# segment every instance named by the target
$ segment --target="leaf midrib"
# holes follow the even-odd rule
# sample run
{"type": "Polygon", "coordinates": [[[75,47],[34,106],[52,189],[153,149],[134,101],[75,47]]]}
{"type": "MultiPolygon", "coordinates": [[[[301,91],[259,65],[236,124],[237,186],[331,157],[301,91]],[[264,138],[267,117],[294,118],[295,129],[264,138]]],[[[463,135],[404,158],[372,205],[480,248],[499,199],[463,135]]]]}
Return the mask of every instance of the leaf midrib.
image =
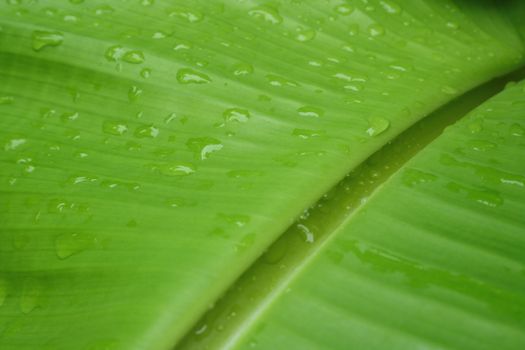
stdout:
{"type": "Polygon", "coordinates": [[[313,219],[298,219],[232,284],[228,290],[216,303],[196,324],[176,346],[176,350],[197,349],[231,349],[251,327],[254,322],[281,294],[286,292],[287,287],[313,259],[337,234],[338,229],[358,210],[366,206],[366,199],[380,192],[382,185],[411,159],[439,136],[446,127],[455,123],[486,100],[503,90],[507,83],[525,78],[525,66],[504,76],[494,79],[475,88],[441,107],[409,128],[367,159],[324,195],[308,211],[308,217],[313,219]],[[316,232],[314,243],[298,241],[298,225],[306,226],[315,221],[320,221],[327,226],[316,232]],[[381,175],[369,185],[359,187],[360,182],[370,180],[370,175],[377,171],[382,171],[381,175]],[[267,262],[272,255],[283,257],[272,263],[267,262]],[[353,189],[345,194],[344,188],[353,189]],[[259,287],[265,289],[257,295],[259,287]],[[283,255],[283,245],[287,248],[283,255]],[[325,207],[330,208],[327,214],[325,207]]]}

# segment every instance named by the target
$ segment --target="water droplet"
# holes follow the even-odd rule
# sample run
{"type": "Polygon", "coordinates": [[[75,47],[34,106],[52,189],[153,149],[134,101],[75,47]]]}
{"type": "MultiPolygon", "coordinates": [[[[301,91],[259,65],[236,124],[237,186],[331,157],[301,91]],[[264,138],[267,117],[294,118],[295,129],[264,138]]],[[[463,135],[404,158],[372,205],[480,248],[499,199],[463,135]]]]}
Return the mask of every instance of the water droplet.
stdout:
{"type": "Polygon", "coordinates": [[[130,102],[134,102],[142,95],[143,91],[142,89],[134,85],[130,87],[128,91],[128,98],[130,102]]]}
{"type": "Polygon", "coordinates": [[[225,110],[223,114],[224,120],[227,122],[237,122],[244,123],[248,121],[251,116],[249,111],[245,109],[239,108],[232,108],[225,110]]]}
{"type": "Polygon", "coordinates": [[[19,306],[22,313],[27,314],[33,311],[37,307],[39,306],[41,293],[42,291],[42,287],[39,281],[33,278],[27,278],[24,282],[20,299],[19,306]]]}
{"type": "Polygon", "coordinates": [[[470,132],[470,133],[474,134],[479,132],[483,130],[482,123],[480,122],[473,122],[469,124],[468,123],[467,127],[470,132]]]}
{"type": "Polygon", "coordinates": [[[426,183],[433,182],[437,180],[437,176],[434,175],[429,173],[423,172],[419,170],[413,169],[408,169],[404,171],[403,175],[402,180],[404,184],[410,187],[412,187],[416,185],[426,183]]]}
{"type": "Polygon", "coordinates": [[[194,9],[185,7],[175,7],[170,10],[169,16],[172,17],[176,17],[184,19],[188,22],[191,23],[196,23],[201,21],[204,19],[204,15],[200,12],[194,9]]]}
{"type": "Polygon", "coordinates": [[[511,125],[509,130],[511,135],[520,137],[525,136],[525,128],[524,128],[519,124],[515,123],[511,125]]]}
{"type": "Polygon", "coordinates": [[[333,77],[346,82],[365,82],[368,80],[368,76],[366,74],[360,73],[354,71],[350,71],[346,70],[348,71],[341,71],[336,73],[332,75],[333,77]]]}
{"type": "Polygon", "coordinates": [[[375,24],[370,24],[368,27],[368,33],[373,37],[378,37],[384,35],[385,31],[384,27],[377,23],[373,23],[375,24]]]}
{"type": "Polygon", "coordinates": [[[283,19],[278,12],[279,11],[275,8],[271,7],[267,5],[262,5],[264,6],[259,6],[252,9],[248,11],[248,14],[253,17],[257,19],[260,19],[272,24],[279,24],[281,23],[283,19]]]}
{"type": "Polygon", "coordinates": [[[384,0],[380,1],[380,3],[381,6],[387,13],[392,14],[399,14],[401,11],[401,7],[397,4],[394,2],[390,0],[384,0]]]}
{"type": "Polygon", "coordinates": [[[232,66],[232,71],[234,75],[239,76],[245,76],[253,73],[254,70],[252,65],[245,63],[238,63],[232,66]]]}
{"type": "Polygon", "coordinates": [[[455,183],[450,183],[447,185],[447,189],[453,192],[460,193],[465,193],[467,196],[467,198],[488,207],[494,208],[503,205],[504,201],[500,194],[495,191],[489,190],[482,190],[471,188],[455,183]]]}
{"type": "Polygon", "coordinates": [[[251,218],[247,215],[239,214],[229,214],[219,213],[218,215],[217,213],[217,218],[229,224],[239,227],[243,227],[249,223],[251,218]]]}
{"type": "Polygon", "coordinates": [[[118,61],[123,57],[126,52],[126,50],[120,45],[116,45],[109,47],[106,51],[104,57],[109,61],[114,62],[118,61]]]}
{"type": "Polygon", "coordinates": [[[293,136],[297,136],[303,139],[309,139],[309,138],[321,136],[325,134],[325,131],[321,130],[318,130],[306,129],[297,128],[293,130],[292,134],[293,136]]]}
{"type": "Polygon", "coordinates": [[[32,37],[32,47],[34,51],[39,51],[46,47],[55,47],[61,45],[63,42],[63,34],[59,32],[53,31],[40,31],[38,30],[33,32],[32,37]]]}
{"type": "Polygon", "coordinates": [[[369,118],[368,119],[368,124],[369,126],[366,132],[369,136],[376,136],[384,132],[388,129],[390,125],[390,121],[385,118],[381,117],[371,117],[369,118]]]}
{"type": "Polygon", "coordinates": [[[158,128],[151,124],[147,125],[144,124],[137,127],[136,128],[134,132],[134,136],[138,138],[156,138],[159,134],[160,132],[158,128]]]}
{"type": "Polygon", "coordinates": [[[469,140],[468,142],[468,146],[472,149],[476,151],[486,151],[492,149],[496,147],[496,144],[489,141],[483,140],[469,140]]]}
{"type": "Polygon", "coordinates": [[[446,23],[446,27],[451,29],[455,30],[459,29],[459,24],[455,22],[450,22],[450,21],[446,23]]]}
{"type": "Polygon", "coordinates": [[[173,164],[169,164],[163,165],[159,167],[158,168],[163,175],[170,176],[179,176],[177,177],[185,176],[193,174],[196,170],[194,165],[190,163],[184,163],[173,164]]]}
{"type": "Polygon", "coordinates": [[[60,235],[56,237],[55,242],[55,251],[58,258],[63,260],[68,258],[73,255],[77,254],[83,251],[93,244],[94,240],[93,236],[84,234],[76,233],[66,233],[60,235]]]}
{"type": "Polygon", "coordinates": [[[314,39],[316,35],[316,33],[314,30],[310,29],[298,29],[294,36],[295,40],[299,41],[300,42],[305,42],[310,41],[314,39]]]}
{"type": "Polygon", "coordinates": [[[318,118],[323,116],[325,111],[320,108],[312,106],[303,106],[297,109],[298,114],[302,117],[313,117],[318,118]]]}
{"type": "Polygon", "coordinates": [[[458,90],[450,86],[443,86],[441,89],[442,92],[448,95],[454,95],[458,93],[458,90]]]}
{"type": "Polygon", "coordinates": [[[138,64],[143,63],[145,59],[144,56],[143,52],[138,50],[131,50],[127,52],[122,56],[122,60],[128,63],[134,64],[138,64]]]}
{"type": "Polygon", "coordinates": [[[182,84],[201,84],[210,83],[211,79],[206,74],[198,72],[192,69],[188,68],[182,68],[178,70],[177,75],[177,81],[182,84]]]}
{"type": "Polygon", "coordinates": [[[22,138],[14,138],[10,140],[4,145],[4,150],[8,151],[17,149],[19,147],[25,144],[26,144],[27,140],[22,138]]]}
{"type": "Polygon", "coordinates": [[[315,237],[313,233],[306,225],[302,224],[297,224],[296,226],[301,234],[301,238],[302,238],[304,242],[309,243],[314,243],[315,239],[315,237]]]}
{"type": "Polygon", "coordinates": [[[12,96],[1,96],[0,99],[0,105],[8,105],[13,103],[14,101],[14,97],[12,96]]]}
{"type": "Polygon", "coordinates": [[[124,122],[120,121],[105,121],[103,124],[102,129],[104,133],[112,135],[120,136],[124,134],[128,131],[128,127],[124,122]]]}
{"type": "Polygon", "coordinates": [[[191,138],[186,142],[186,146],[191,150],[195,152],[196,156],[202,160],[208,159],[209,155],[214,152],[221,150],[223,147],[222,143],[218,140],[214,138],[208,137],[202,137],[200,138],[191,138]]]}
{"type": "Polygon", "coordinates": [[[334,11],[343,16],[349,15],[354,11],[354,7],[348,4],[342,4],[335,6],[334,11]]]}
{"type": "Polygon", "coordinates": [[[140,72],[140,76],[145,79],[149,78],[151,75],[151,69],[149,68],[143,68],[140,72]]]}
{"type": "Polygon", "coordinates": [[[73,121],[79,118],[79,113],[77,112],[66,112],[61,115],[60,118],[62,121],[63,122],[73,121]]]}
{"type": "Polygon", "coordinates": [[[297,87],[300,85],[299,84],[293,81],[283,77],[271,74],[267,74],[266,77],[270,84],[270,85],[278,87],[287,86],[293,87],[297,87]]]}

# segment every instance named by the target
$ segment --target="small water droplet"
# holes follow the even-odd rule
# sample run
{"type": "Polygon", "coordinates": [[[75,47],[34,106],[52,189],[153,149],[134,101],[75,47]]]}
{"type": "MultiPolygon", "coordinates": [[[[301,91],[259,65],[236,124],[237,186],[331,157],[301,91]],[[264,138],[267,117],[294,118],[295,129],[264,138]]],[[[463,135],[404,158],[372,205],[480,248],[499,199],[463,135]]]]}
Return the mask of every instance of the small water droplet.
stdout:
{"type": "Polygon", "coordinates": [[[520,125],[521,124],[515,123],[510,126],[509,131],[512,136],[516,136],[520,137],[525,136],[525,128],[520,125]]]}
{"type": "Polygon", "coordinates": [[[218,140],[214,138],[210,137],[201,137],[199,138],[191,138],[186,142],[186,146],[195,153],[196,157],[202,160],[206,160],[211,153],[219,151],[223,148],[223,144],[218,140]]]}
{"type": "Polygon", "coordinates": [[[94,239],[91,235],[82,234],[78,233],[66,233],[60,235],[56,237],[55,242],[55,251],[58,258],[62,260],[68,258],[73,255],[77,254],[83,251],[89,247],[93,243],[94,239]]]}
{"type": "Polygon", "coordinates": [[[218,215],[217,213],[217,218],[226,223],[239,227],[243,227],[249,223],[251,218],[247,215],[239,214],[231,214],[219,213],[218,215]]]}
{"type": "Polygon", "coordinates": [[[34,51],[39,51],[46,47],[55,47],[61,45],[63,42],[64,38],[62,33],[55,31],[42,31],[38,30],[33,32],[32,37],[32,47],[34,51]]]}
{"type": "Polygon", "coordinates": [[[458,93],[458,90],[450,86],[443,86],[441,89],[442,92],[448,95],[454,95],[458,93]]]}
{"type": "Polygon", "coordinates": [[[303,106],[297,109],[298,114],[302,117],[313,117],[318,118],[323,116],[325,111],[320,108],[312,106],[303,106]]]}
{"type": "Polygon", "coordinates": [[[373,23],[368,26],[368,33],[369,33],[371,37],[378,37],[384,35],[385,31],[384,27],[381,25],[377,23],[373,23]]]}
{"type": "Polygon", "coordinates": [[[223,114],[224,120],[227,122],[237,122],[244,123],[248,121],[251,116],[249,111],[245,109],[239,108],[232,108],[225,110],[223,114]]]}
{"type": "Polygon", "coordinates": [[[37,280],[33,278],[27,278],[24,282],[22,290],[22,294],[21,294],[19,303],[20,309],[22,313],[27,314],[31,312],[39,306],[42,289],[41,283],[37,280]]]}
{"type": "Polygon", "coordinates": [[[401,7],[393,1],[389,0],[383,0],[379,2],[381,6],[387,13],[392,14],[399,14],[401,11],[401,7]]]}
{"type": "Polygon", "coordinates": [[[302,29],[298,28],[296,32],[294,37],[295,39],[296,40],[300,42],[306,42],[310,41],[314,39],[316,35],[316,33],[314,30],[310,29],[302,29]]]}
{"type": "Polygon", "coordinates": [[[305,225],[303,224],[297,224],[296,226],[299,231],[301,233],[301,237],[305,243],[314,243],[315,239],[314,233],[305,225]]]}
{"type": "Polygon", "coordinates": [[[268,5],[262,5],[264,6],[259,6],[252,9],[248,11],[249,15],[257,19],[260,19],[272,24],[280,24],[283,19],[279,14],[277,9],[268,5]]]}
{"type": "Polygon", "coordinates": [[[128,63],[135,64],[139,64],[144,62],[145,58],[143,52],[138,50],[129,50],[131,51],[127,51],[122,57],[122,60],[128,63]]]}
{"type": "Polygon", "coordinates": [[[304,129],[300,128],[295,128],[292,132],[292,136],[297,136],[303,139],[309,139],[309,138],[321,136],[325,134],[325,131],[321,130],[304,129]]]}
{"type": "Polygon", "coordinates": [[[1,96],[0,99],[0,105],[9,105],[13,103],[14,101],[14,97],[12,96],[1,96]]]}
{"type": "Polygon", "coordinates": [[[137,86],[133,85],[129,88],[128,93],[128,98],[130,102],[134,102],[138,100],[138,98],[142,95],[143,91],[142,89],[137,86]]]}
{"type": "Polygon", "coordinates": [[[143,68],[140,72],[140,76],[145,79],[148,79],[151,75],[151,69],[149,68],[143,68]]]}
{"type": "Polygon", "coordinates": [[[77,112],[64,112],[60,117],[60,118],[62,122],[74,121],[74,120],[78,119],[79,115],[79,113],[77,112]]]}
{"type": "Polygon", "coordinates": [[[119,61],[124,55],[127,51],[120,45],[113,45],[107,49],[104,55],[107,60],[113,62],[119,61]]]}
{"type": "Polygon", "coordinates": [[[182,84],[201,84],[210,83],[211,79],[205,74],[194,70],[189,68],[182,68],[178,70],[177,75],[177,81],[182,84]]]}
{"type": "Polygon", "coordinates": [[[468,142],[468,146],[472,149],[476,151],[485,151],[496,148],[496,144],[492,142],[484,140],[469,140],[468,142]]]}
{"type": "Polygon", "coordinates": [[[437,180],[437,176],[434,175],[429,173],[423,172],[419,170],[409,168],[409,169],[405,170],[403,174],[402,180],[404,184],[410,187],[412,187],[416,185],[426,183],[433,182],[437,180]]]}
{"type": "Polygon", "coordinates": [[[354,7],[348,4],[342,4],[335,6],[334,11],[343,16],[349,15],[354,11],[354,7]]]}
{"type": "Polygon", "coordinates": [[[175,176],[180,177],[189,175],[193,174],[196,170],[194,165],[193,164],[184,162],[185,163],[169,164],[163,165],[159,167],[158,168],[163,175],[170,176],[175,176]]]}
{"type": "Polygon", "coordinates": [[[299,84],[293,81],[283,77],[271,74],[267,74],[266,77],[270,84],[270,85],[278,87],[288,86],[293,87],[297,87],[300,85],[299,84]]]}
{"type": "Polygon", "coordinates": [[[23,138],[14,138],[7,141],[7,142],[4,146],[4,150],[8,151],[13,150],[14,150],[27,143],[27,140],[23,138]]]}
{"type": "Polygon", "coordinates": [[[254,71],[253,66],[247,63],[238,63],[232,66],[232,71],[235,76],[245,76],[253,73],[254,71]]]}
{"type": "Polygon", "coordinates": [[[136,128],[134,132],[134,136],[138,138],[155,138],[158,136],[160,132],[158,128],[151,124],[146,125],[144,124],[137,127],[136,128]]]}
{"type": "Polygon", "coordinates": [[[368,118],[368,124],[369,126],[366,132],[369,136],[376,136],[383,133],[384,132],[388,129],[390,125],[390,121],[385,118],[381,117],[372,117],[368,118]]]}
{"type": "Polygon", "coordinates": [[[191,23],[196,23],[201,21],[204,19],[204,15],[200,12],[194,9],[185,7],[179,7],[172,8],[169,14],[170,17],[176,17],[184,19],[188,22],[191,23]]]}
{"type": "Polygon", "coordinates": [[[124,122],[120,121],[105,121],[103,124],[102,129],[104,133],[112,135],[120,136],[124,134],[128,131],[128,127],[124,122]]]}

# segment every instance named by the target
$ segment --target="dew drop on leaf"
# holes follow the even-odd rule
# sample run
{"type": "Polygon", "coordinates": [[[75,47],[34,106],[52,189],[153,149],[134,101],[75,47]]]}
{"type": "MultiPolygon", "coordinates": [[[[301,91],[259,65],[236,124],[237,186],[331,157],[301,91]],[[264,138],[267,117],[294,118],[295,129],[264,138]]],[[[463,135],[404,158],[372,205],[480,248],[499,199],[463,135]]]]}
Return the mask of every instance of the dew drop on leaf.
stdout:
{"type": "Polygon", "coordinates": [[[84,234],[76,233],[66,233],[60,235],[56,237],[55,242],[55,251],[58,258],[62,260],[66,259],[75,254],[82,252],[92,244],[94,240],[92,236],[84,234]]]}
{"type": "Polygon", "coordinates": [[[232,108],[225,110],[223,114],[224,120],[227,122],[237,122],[244,123],[248,121],[251,116],[249,111],[245,109],[239,108],[232,108]]]}
{"type": "Polygon", "coordinates": [[[515,123],[511,125],[509,129],[511,135],[520,137],[525,136],[525,128],[520,125],[520,124],[515,123]]]}
{"type": "Polygon", "coordinates": [[[306,42],[310,41],[314,39],[316,35],[316,33],[314,30],[310,29],[298,29],[294,36],[295,40],[299,41],[300,42],[306,42]]]}
{"type": "Polygon", "coordinates": [[[149,78],[151,75],[151,69],[149,68],[143,68],[140,72],[140,76],[145,79],[149,78]]]}
{"type": "Polygon", "coordinates": [[[118,121],[105,121],[102,128],[103,132],[107,134],[118,136],[120,136],[124,134],[128,131],[128,127],[124,122],[118,121]]]}
{"type": "Polygon", "coordinates": [[[155,138],[158,136],[160,132],[158,128],[153,125],[149,124],[151,125],[141,125],[136,128],[134,132],[134,136],[138,138],[155,138]]]}
{"type": "Polygon", "coordinates": [[[134,102],[138,100],[138,98],[142,95],[143,91],[142,89],[134,85],[130,87],[128,91],[128,99],[130,102],[134,102]]]}
{"type": "Polygon", "coordinates": [[[253,66],[247,63],[237,63],[232,66],[232,71],[235,76],[245,76],[250,74],[254,72],[253,66]]]}
{"type": "Polygon", "coordinates": [[[264,6],[259,6],[252,9],[248,11],[248,14],[253,17],[257,19],[260,19],[272,24],[279,24],[281,23],[283,19],[280,15],[277,9],[267,5],[262,5],[264,6]]]}
{"type": "Polygon", "coordinates": [[[34,51],[39,51],[46,47],[55,47],[61,45],[63,42],[63,34],[59,32],[53,31],[42,31],[38,30],[33,32],[32,37],[32,47],[34,51]]]}
{"type": "Polygon", "coordinates": [[[303,106],[297,109],[298,114],[302,117],[311,117],[318,118],[323,116],[325,111],[320,108],[312,106],[303,106]]]}
{"type": "Polygon", "coordinates": [[[202,160],[206,160],[211,153],[219,151],[223,148],[223,144],[218,140],[214,138],[210,137],[201,137],[199,138],[191,138],[186,142],[186,146],[195,153],[196,157],[202,160]]]}
{"type": "Polygon", "coordinates": [[[380,0],[380,5],[384,10],[385,11],[390,14],[399,14],[401,11],[401,7],[393,1],[389,0],[382,0],[381,2],[380,0]]]}
{"type": "Polygon", "coordinates": [[[182,68],[178,70],[176,77],[178,82],[182,84],[203,84],[210,83],[211,79],[205,74],[194,70],[189,68],[182,68]]]}
{"type": "Polygon", "coordinates": [[[385,118],[381,117],[372,117],[368,118],[368,128],[365,132],[370,136],[376,136],[384,132],[389,128],[390,124],[389,120],[385,118]]]}
{"type": "Polygon", "coordinates": [[[354,9],[351,5],[347,4],[339,4],[341,5],[337,5],[334,9],[338,14],[346,16],[346,15],[350,15],[354,10],[354,9]]]}
{"type": "Polygon", "coordinates": [[[308,139],[313,137],[317,137],[325,134],[326,133],[322,130],[316,130],[308,129],[296,128],[292,131],[292,135],[304,139],[308,139]]]}
{"type": "Polygon", "coordinates": [[[131,50],[127,52],[122,56],[122,60],[128,63],[134,64],[138,64],[143,63],[145,59],[144,56],[143,52],[138,50],[131,50]]]}
{"type": "Polygon", "coordinates": [[[22,294],[21,294],[19,303],[20,309],[22,313],[27,314],[34,310],[35,308],[39,306],[41,293],[42,291],[42,287],[39,281],[33,278],[27,278],[24,282],[22,290],[22,294]]]}
{"type": "Polygon", "coordinates": [[[168,176],[175,176],[180,177],[189,175],[193,174],[196,170],[194,165],[190,163],[179,163],[177,164],[172,164],[160,166],[159,169],[162,174],[168,176]]]}
{"type": "Polygon", "coordinates": [[[371,37],[378,37],[384,35],[385,31],[384,27],[381,25],[377,23],[373,23],[375,24],[370,24],[368,27],[368,32],[371,37]]]}

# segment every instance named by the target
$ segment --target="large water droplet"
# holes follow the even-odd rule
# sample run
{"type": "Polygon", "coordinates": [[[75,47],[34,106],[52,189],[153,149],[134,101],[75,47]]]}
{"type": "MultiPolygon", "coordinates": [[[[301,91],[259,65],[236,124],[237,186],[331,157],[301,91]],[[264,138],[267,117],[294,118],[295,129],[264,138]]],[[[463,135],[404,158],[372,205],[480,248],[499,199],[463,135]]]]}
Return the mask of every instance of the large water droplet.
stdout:
{"type": "Polygon", "coordinates": [[[384,27],[381,25],[377,23],[373,23],[368,26],[368,33],[373,37],[378,37],[384,35],[385,31],[384,27]]]}
{"type": "Polygon", "coordinates": [[[63,42],[63,34],[59,32],[53,31],[42,31],[38,30],[33,32],[32,37],[32,47],[34,51],[39,51],[46,47],[55,47],[61,45],[63,42]]]}
{"type": "Polygon", "coordinates": [[[337,5],[334,9],[337,13],[344,16],[349,15],[354,11],[354,7],[348,4],[339,4],[341,5],[337,5]]]}
{"type": "Polygon", "coordinates": [[[191,150],[195,152],[196,156],[202,160],[207,159],[211,153],[221,150],[223,147],[222,143],[218,140],[214,138],[208,137],[202,137],[198,138],[190,138],[186,143],[187,147],[191,150]]]}
{"type": "Polygon", "coordinates": [[[189,68],[182,68],[178,70],[177,75],[177,81],[182,84],[201,84],[210,83],[211,79],[205,74],[194,70],[189,68]]]}
{"type": "Polygon", "coordinates": [[[55,240],[55,248],[56,254],[59,259],[66,259],[73,255],[77,254],[83,251],[89,247],[93,242],[93,237],[89,235],[77,233],[66,233],[58,236],[55,240]]]}
{"type": "Polygon", "coordinates": [[[389,0],[383,0],[379,2],[381,6],[387,13],[392,14],[399,14],[401,11],[401,7],[393,1],[389,0]]]}
{"type": "Polygon", "coordinates": [[[292,136],[297,136],[303,139],[308,139],[313,137],[317,137],[325,134],[325,131],[321,130],[305,129],[297,128],[292,131],[292,136]]]}
{"type": "Polygon", "coordinates": [[[227,122],[239,122],[243,123],[248,121],[250,117],[250,113],[248,110],[240,108],[232,108],[225,110],[223,114],[224,120],[227,122]]]}
{"type": "Polygon", "coordinates": [[[23,138],[14,138],[9,140],[8,140],[4,146],[4,150],[8,151],[13,150],[14,150],[25,144],[26,144],[27,140],[23,138]]]}
{"type": "Polygon", "coordinates": [[[385,118],[381,117],[371,117],[369,118],[368,119],[368,124],[369,126],[366,132],[369,136],[376,136],[384,132],[389,128],[390,124],[389,120],[385,118]]]}

